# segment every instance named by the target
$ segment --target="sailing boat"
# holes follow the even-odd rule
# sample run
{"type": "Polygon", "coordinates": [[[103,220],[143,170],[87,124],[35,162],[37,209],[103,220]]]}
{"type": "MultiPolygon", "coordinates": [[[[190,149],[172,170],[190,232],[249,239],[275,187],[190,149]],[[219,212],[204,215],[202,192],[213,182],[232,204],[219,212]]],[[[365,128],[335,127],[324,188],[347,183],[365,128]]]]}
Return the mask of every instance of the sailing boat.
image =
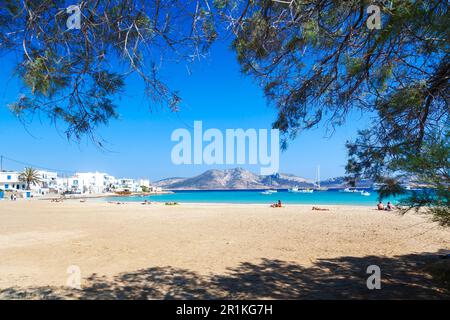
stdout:
{"type": "Polygon", "coordinates": [[[329,189],[326,187],[321,187],[320,182],[320,165],[318,165],[317,168],[317,174],[316,181],[315,186],[316,184],[315,190],[321,191],[325,191],[329,189]]]}

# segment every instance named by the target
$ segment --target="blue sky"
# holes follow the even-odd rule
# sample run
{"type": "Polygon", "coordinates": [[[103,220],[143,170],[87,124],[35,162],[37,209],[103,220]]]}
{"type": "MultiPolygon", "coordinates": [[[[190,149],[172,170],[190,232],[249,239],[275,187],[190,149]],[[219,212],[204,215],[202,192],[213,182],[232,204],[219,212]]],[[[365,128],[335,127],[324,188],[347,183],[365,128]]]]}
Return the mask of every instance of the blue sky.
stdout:
{"type": "MultiPolygon", "coordinates": [[[[171,88],[180,92],[183,102],[180,112],[176,113],[161,109],[149,110],[150,103],[142,91],[142,85],[135,77],[127,81],[127,92],[118,100],[120,119],[112,121],[108,127],[99,128],[98,134],[107,141],[106,150],[100,149],[88,141],[76,142],[67,140],[64,135],[64,125],[55,128],[46,117],[36,118],[31,124],[24,126],[12,115],[6,106],[18,97],[21,89],[20,81],[12,77],[13,59],[2,57],[2,72],[0,76],[0,154],[10,158],[48,168],[73,171],[103,171],[119,177],[124,176],[155,180],[167,177],[180,176],[192,176],[213,168],[224,169],[236,166],[198,165],[174,165],[171,161],[171,150],[175,143],[170,140],[171,132],[178,128],[186,128],[191,131],[195,119],[203,121],[204,130],[210,128],[226,129],[243,128],[269,128],[276,117],[276,111],[268,106],[262,94],[262,90],[248,77],[241,74],[233,52],[224,43],[217,43],[205,60],[188,67],[185,63],[164,63],[161,71],[164,79],[170,84],[171,88]]],[[[288,150],[280,153],[280,172],[290,173],[309,178],[315,178],[316,166],[320,165],[322,178],[343,175],[346,161],[345,141],[354,138],[357,130],[367,127],[369,117],[351,113],[346,125],[339,127],[331,137],[327,137],[327,132],[323,126],[303,133],[295,140],[290,142],[288,150]]],[[[24,165],[5,160],[4,169],[22,169],[24,165]]],[[[259,166],[241,166],[254,172],[259,174],[259,166]]]]}

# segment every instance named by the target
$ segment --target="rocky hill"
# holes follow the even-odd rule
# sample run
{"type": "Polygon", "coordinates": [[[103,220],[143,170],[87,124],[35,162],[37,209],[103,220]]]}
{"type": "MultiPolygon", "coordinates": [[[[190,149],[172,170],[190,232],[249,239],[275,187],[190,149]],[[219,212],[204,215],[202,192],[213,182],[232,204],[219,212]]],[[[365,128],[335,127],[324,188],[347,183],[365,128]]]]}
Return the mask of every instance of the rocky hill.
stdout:
{"type": "Polygon", "coordinates": [[[190,178],[170,178],[161,180],[156,182],[155,185],[167,189],[256,189],[279,188],[290,188],[295,186],[304,187],[312,187],[313,185],[312,181],[294,175],[284,174],[277,174],[268,176],[258,175],[241,168],[234,168],[236,169],[220,170],[209,170],[197,176],[190,178]]]}

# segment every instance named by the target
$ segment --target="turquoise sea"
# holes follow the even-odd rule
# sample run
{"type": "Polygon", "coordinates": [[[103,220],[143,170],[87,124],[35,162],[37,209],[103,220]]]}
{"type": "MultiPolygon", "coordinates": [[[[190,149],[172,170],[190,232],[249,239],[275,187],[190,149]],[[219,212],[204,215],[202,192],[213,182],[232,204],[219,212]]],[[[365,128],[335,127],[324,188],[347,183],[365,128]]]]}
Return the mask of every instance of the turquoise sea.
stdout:
{"type": "MultiPolygon", "coordinates": [[[[370,196],[364,196],[359,193],[349,193],[336,190],[318,191],[311,193],[292,193],[285,190],[278,190],[278,192],[266,195],[261,194],[262,190],[222,190],[218,191],[214,190],[202,191],[175,191],[171,194],[165,194],[146,196],[138,196],[114,197],[104,198],[105,201],[119,201],[124,202],[128,201],[137,202],[143,202],[144,200],[160,202],[201,203],[242,203],[269,204],[280,200],[284,203],[289,204],[334,205],[357,205],[374,206],[378,203],[377,199],[378,193],[374,190],[364,189],[370,193],[370,196]]],[[[392,198],[382,200],[386,204],[389,200],[394,204],[398,203],[399,198],[392,198]]]]}

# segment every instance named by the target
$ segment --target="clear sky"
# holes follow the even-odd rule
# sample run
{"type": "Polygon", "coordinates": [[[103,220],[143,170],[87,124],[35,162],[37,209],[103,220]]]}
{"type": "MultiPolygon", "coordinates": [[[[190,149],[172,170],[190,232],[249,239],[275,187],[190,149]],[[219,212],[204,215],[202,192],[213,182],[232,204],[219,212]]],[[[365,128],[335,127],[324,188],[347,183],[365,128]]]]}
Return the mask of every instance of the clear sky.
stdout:
{"type": "MultiPolygon", "coordinates": [[[[0,75],[0,154],[13,159],[39,166],[53,169],[75,171],[99,171],[106,172],[118,177],[148,178],[154,181],[162,178],[178,176],[187,177],[195,175],[209,169],[233,168],[237,166],[175,165],[171,163],[171,150],[175,143],[170,140],[172,131],[178,128],[186,128],[192,132],[194,119],[203,121],[204,130],[208,128],[229,129],[242,128],[269,129],[276,116],[276,111],[268,106],[262,94],[262,90],[248,77],[242,75],[233,53],[224,43],[217,43],[206,59],[192,66],[184,63],[164,63],[161,71],[164,79],[170,84],[171,89],[178,90],[183,100],[180,112],[174,114],[168,110],[149,110],[150,103],[143,93],[142,85],[136,78],[127,81],[127,93],[118,100],[120,119],[112,121],[108,127],[101,128],[98,132],[101,137],[107,141],[106,150],[102,150],[87,141],[76,143],[65,138],[63,124],[56,128],[44,117],[36,117],[31,124],[25,126],[16,119],[8,109],[7,105],[17,99],[22,88],[20,81],[12,76],[14,64],[11,58],[1,57],[2,71],[0,75]]],[[[330,138],[323,126],[303,133],[295,140],[290,142],[288,150],[280,153],[280,172],[294,174],[308,178],[315,178],[317,164],[321,166],[321,177],[325,178],[343,175],[346,156],[345,141],[355,137],[357,129],[366,128],[369,117],[358,114],[352,114],[345,125],[338,128],[330,138]]],[[[19,170],[23,168],[22,164],[4,160],[4,169],[19,170]]],[[[254,172],[259,174],[259,166],[241,166],[254,172]]]]}

